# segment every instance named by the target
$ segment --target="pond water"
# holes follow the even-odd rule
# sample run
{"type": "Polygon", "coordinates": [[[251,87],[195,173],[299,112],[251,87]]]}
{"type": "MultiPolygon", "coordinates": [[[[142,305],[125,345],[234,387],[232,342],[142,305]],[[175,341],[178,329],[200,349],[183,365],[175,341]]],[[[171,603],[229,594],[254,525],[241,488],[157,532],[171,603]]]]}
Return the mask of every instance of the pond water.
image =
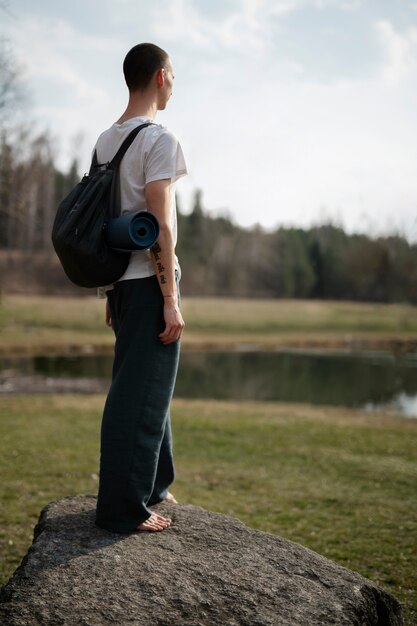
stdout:
{"type": "MultiPolygon", "coordinates": [[[[299,402],[365,408],[369,410],[388,409],[410,417],[417,417],[417,354],[397,358],[390,354],[380,353],[343,354],[287,351],[271,352],[250,351],[220,352],[189,352],[184,351],[182,355],[175,393],[176,397],[299,402]]],[[[61,356],[0,359],[0,372],[11,372],[23,376],[34,375],[52,378],[101,379],[104,389],[111,378],[112,356],[89,355],[85,356],[61,356]]]]}

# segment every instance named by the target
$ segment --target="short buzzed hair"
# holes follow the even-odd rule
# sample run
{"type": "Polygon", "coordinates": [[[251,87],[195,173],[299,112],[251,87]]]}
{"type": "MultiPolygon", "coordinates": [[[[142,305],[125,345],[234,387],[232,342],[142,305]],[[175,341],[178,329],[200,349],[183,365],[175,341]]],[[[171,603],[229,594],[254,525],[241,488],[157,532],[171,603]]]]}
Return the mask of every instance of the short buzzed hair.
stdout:
{"type": "Polygon", "coordinates": [[[142,43],[133,47],[127,54],[124,60],[123,66],[123,70],[127,86],[130,92],[146,89],[155,73],[166,66],[169,57],[166,52],[155,44],[147,43],[142,43]]]}

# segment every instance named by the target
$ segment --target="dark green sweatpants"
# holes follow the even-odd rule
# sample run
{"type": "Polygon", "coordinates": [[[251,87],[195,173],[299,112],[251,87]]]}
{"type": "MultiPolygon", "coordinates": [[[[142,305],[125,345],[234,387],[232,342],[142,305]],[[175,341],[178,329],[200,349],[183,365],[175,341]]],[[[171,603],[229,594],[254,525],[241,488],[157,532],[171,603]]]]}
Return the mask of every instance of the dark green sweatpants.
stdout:
{"type": "Polygon", "coordinates": [[[157,278],[153,277],[121,281],[108,294],[113,329],[116,336],[112,381],[104,409],[101,431],[100,477],[95,524],[112,532],[130,533],[151,515],[150,506],[166,498],[168,486],[174,481],[174,471],[170,414],[169,409],[175,383],[179,357],[179,341],[163,346],[158,336],[164,329],[163,300],[157,278]]]}

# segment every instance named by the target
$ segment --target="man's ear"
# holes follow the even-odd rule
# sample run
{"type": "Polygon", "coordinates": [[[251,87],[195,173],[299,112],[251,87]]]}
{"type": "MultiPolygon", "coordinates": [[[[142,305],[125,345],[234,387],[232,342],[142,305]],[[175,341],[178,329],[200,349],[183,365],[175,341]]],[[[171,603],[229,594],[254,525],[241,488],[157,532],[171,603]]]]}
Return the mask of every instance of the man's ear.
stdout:
{"type": "Polygon", "coordinates": [[[165,78],[165,72],[164,68],[162,68],[158,70],[156,74],[156,79],[157,85],[158,87],[162,87],[164,86],[165,78]]]}

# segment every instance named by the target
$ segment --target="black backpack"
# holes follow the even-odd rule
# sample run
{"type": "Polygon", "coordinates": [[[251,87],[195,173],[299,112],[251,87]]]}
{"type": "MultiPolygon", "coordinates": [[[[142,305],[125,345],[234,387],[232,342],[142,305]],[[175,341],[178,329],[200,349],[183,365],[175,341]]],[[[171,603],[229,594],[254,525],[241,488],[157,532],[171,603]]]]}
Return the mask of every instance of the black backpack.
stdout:
{"type": "Polygon", "coordinates": [[[124,141],[111,162],[102,165],[98,164],[96,152],[94,152],[90,170],[63,200],[58,207],[52,230],[52,242],[66,274],[71,281],[79,286],[90,288],[112,284],[122,276],[128,265],[131,254],[113,250],[107,245],[104,233],[104,228],[107,221],[119,214],[117,198],[118,190],[118,173],[121,160],[138,133],[153,122],[147,122],[133,129],[124,141]]]}

